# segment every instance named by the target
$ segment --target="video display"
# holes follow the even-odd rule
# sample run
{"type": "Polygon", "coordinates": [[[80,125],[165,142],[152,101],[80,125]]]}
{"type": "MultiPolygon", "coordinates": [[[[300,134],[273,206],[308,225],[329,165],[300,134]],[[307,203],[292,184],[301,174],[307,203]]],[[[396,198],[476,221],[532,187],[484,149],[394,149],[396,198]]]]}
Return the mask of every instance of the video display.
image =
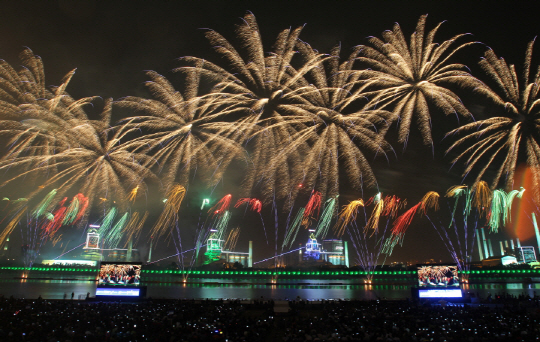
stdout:
{"type": "Polygon", "coordinates": [[[118,262],[114,263],[101,262],[100,269],[98,277],[98,285],[121,286],[139,286],[140,282],[141,264],[131,263],[122,263],[118,262]]]}
{"type": "Polygon", "coordinates": [[[417,269],[418,283],[419,287],[459,287],[459,281],[458,270],[457,265],[435,265],[428,264],[424,265],[417,265],[417,269]]]}

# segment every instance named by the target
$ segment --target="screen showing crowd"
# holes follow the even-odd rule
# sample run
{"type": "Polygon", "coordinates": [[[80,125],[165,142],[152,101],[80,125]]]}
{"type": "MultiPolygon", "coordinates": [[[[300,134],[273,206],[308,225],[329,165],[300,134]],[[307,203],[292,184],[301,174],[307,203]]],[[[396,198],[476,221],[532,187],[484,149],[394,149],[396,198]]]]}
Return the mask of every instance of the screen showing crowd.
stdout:
{"type": "Polygon", "coordinates": [[[139,286],[140,281],[141,264],[125,263],[126,264],[118,263],[101,263],[100,268],[98,279],[98,285],[114,285],[135,286],[139,286]]]}
{"type": "Polygon", "coordinates": [[[417,265],[418,285],[421,287],[459,287],[459,282],[458,269],[456,265],[417,265]]]}

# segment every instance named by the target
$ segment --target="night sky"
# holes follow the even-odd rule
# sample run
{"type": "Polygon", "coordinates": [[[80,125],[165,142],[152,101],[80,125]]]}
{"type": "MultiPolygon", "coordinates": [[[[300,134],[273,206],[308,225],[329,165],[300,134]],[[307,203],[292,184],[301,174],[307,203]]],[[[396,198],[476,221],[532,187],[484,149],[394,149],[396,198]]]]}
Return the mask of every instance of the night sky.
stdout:
{"type": "MultiPolygon", "coordinates": [[[[175,75],[170,71],[179,65],[177,58],[184,56],[197,56],[219,63],[219,59],[204,36],[204,28],[214,29],[235,44],[234,28],[248,10],[255,14],[268,52],[280,30],[305,25],[300,38],[321,52],[327,52],[337,44],[341,44],[343,57],[347,57],[350,49],[359,44],[366,44],[369,36],[381,37],[381,33],[399,22],[406,36],[410,36],[420,15],[428,13],[427,30],[446,20],[434,39],[440,42],[460,33],[471,33],[469,40],[483,42],[458,53],[456,58],[470,68],[473,75],[486,80],[477,64],[488,46],[511,63],[521,67],[527,43],[540,32],[538,13],[532,1],[506,2],[464,1],[285,1],[3,1],[0,13],[0,57],[14,66],[19,66],[18,54],[27,46],[44,60],[47,84],[58,85],[65,74],[76,67],[77,71],[67,90],[74,98],[93,96],[118,99],[129,95],[149,97],[142,82],[147,80],[144,70],[154,70],[175,82],[175,75]]],[[[426,192],[432,190],[444,194],[450,186],[462,183],[462,165],[450,166],[451,158],[443,153],[449,145],[443,134],[461,124],[456,118],[433,114],[434,148],[422,145],[417,130],[413,129],[406,149],[395,141],[396,133],[390,132],[388,138],[396,152],[388,162],[380,158],[372,162],[381,192],[409,199],[409,204],[416,204],[426,192]]],[[[418,218],[413,223],[402,247],[397,247],[388,261],[424,261],[431,258],[446,260],[450,259],[436,232],[418,218]]],[[[255,261],[273,254],[273,241],[267,246],[257,217],[244,216],[241,210],[230,227],[243,226],[238,250],[247,249],[247,240],[255,240],[255,261]]],[[[187,205],[198,209],[201,197],[210,196],[215,202],[230,190],[234,197],[235,176],[231,175],[210,194],[206,189],[189,189],[187,205]]],[[[489,106],[480,99],[457,91],[476,118],[486,117],[489,106]]],[[[361,195],[353,193],[344,193],[340,205],[361,195]]],[[[265,224],[268,236],[274,234],[273,222],[267,217],[265,224]]],[[[156,257],[170,255],[172,250],[163,244],[156,257]]],[[[185,213],[189,224],[198,219],[198,213],[185,213]]],[[[540,63],[539,52],[533,55],[533,70],[540,63]]],[[[191,245],[192,235],[188,230],[185,239],[186,248],[191,245]]],[[[364,197],[372,197],[377,190],[368,189],[364,197]]]]}

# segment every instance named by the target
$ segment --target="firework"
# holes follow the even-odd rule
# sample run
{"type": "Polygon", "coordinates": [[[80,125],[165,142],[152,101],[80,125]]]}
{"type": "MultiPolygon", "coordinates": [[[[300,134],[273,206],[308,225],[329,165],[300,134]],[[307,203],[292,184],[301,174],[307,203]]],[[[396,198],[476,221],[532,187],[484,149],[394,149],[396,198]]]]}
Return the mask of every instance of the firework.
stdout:
{"type": "Polygon", "coordinates": [[[102,233],[102,238],[103,244],[112,248],[116,248],[118,247],[123,236],[124,229],[125,225],[129,222],[129,213],[125,212],[114,225],[111,225],[109,229],[105,230],[103,234],[102,233]]]}
{"type": "Polygon", "coordinates": [[[358,199],[350,202],[347,206],[343,206],[343,208],[339,215],[338,219],[334,228],[338,237],[340,237],[344,234],[347,227],[351,222],[356,221],[356,217],[358,213],[359,208],[364,206],[364,203],[362,199],[358,199]]]}
{"type": "Polygon", "coordinates": [[[407,142],[412,122],[414,117],[425,144],[432,144],[430,105],[435,106],[446,114],[458,114],[465,117],[472,117],[457,95],[444,86],[448,84],[471,88],[483,85],[468,73],[465,65],[449,62],[456,53],[475,42],[468,42],[455,46],[456,42],[466,35],[460,34],[439,44],[434,42],[435,36],[442,23],[426,34],[425,27],[427,16],[423,14],[418,21],[415,32],[410,36],[410,44],[408,44],[399,24],[395,24],[393,30],[383,32],[383,40],[375,37],[369,38],[372,46],[361,46],[360,56],[358,60],[366,64],[371,69],[363,71],[365,97],[371,97],[366,107],[389,108],[395,113],[393,121],[399,121],[399,140],[402,144],[407,142]]]}
{"type": "Polygon", "coordinates": [[[331,219],[335,216],[337,205],[337,197],[331,198],[326,201],[324,209],[322,214],[317,225],[315,233],[315,238],[320,239],[325,239],[331,224],[331,219]]]}
{"type": "MultiPolygon", "coordinates": [[[[402,242],[406,231],[413,219],[418,210],[423,210],[424,208],[423,202],[420,202],[408,210],[394,221],[392,231],[392,240],[396,240],[402,242]]],[[[391,244],[394,246],[396,244],[391,244]]]]}
{"type": "Polygon", "coordinates": [[[57,189],[53,189],[53,190],[49,192],[43,200],[38,204],[37,208],[33,212],[33,217],[37,219],[41,217],[48,209],[57,193],[57,189]]]}
{"type": "Polygon", "coordinates": [[[233,195],[230,194],[226,195],[212,207],[209,209],[208,213],[211,213],[213,217],[217,215],[218,216],[224,215],[228,210],[231,202],[232,196],[233,195]]]}
{"type": "Polygon", "coordinates": [[[372,203],[375,205],[371,215],[367,224],[365,227],[365,231],[369,228],[373,229],[374,233],[378,228],[379,224],[379,220],[381,216],[383,213],[385,202],[383,198],[381,193],[378,193],[377,195],[372,198],[368,201],[368,205],[372,203]]]}
{"type": "Polygon", "coordinates": [[[137,196],[138,192],[140,186],[138,184],[136,187],[132,189],[130,193],[129,192],[128,201],[129,201],[133,203],[135,200],[137,196]]]}
{"type": "Polygon", "coordinates": [[[165,207],[163,211],[158,219],[154,225],[151,231],[150,235],[157,239],[166,233],[170,229],[171,229],[177,224],[179,216],[179,211],[186,192],[185,188],[181,185],[175,184],[169,191],[167,194],[167,200],[165,203],[165,207]]]}
{"type": "Polygon", "coordinates": [[[37,56],[29,49],[25,49],[20,56],[23,66],[18,72],[5,61],[0,61],[0,89],[2,93],[0,104],[2,108],[2,116],[0,120],[0,135],[7,138],[8,153],[4,155],[4,160],[17,160],[22,157],[30,157],[26,160],[28,167],[35,167],[41,164],[42,160],[32,160],[31,157],[53,156],[57,150],[66,148],[73,140],[73,122],[85,115],[81,107],[90,102],[93,98],[86,98],[76,101],[66,94],[65,90],[76,70],[71,71],[63,78],[61,86],[49,89],[45,83],[44,67],[41,58],[37,56]]]}
{"type": "Polygon", "coordinates": [[[302,221],[302,225],[308,228],[312,219],[317,219],[320,213],[321,201],[322,201],[321,196],[321,192],[313,191],[307,204],[305,207],[304,213],[302,221]]]}
{"type": "MultiPolygon", "coordinates": [[[[111,194],[117,195],[116,201],[120,203],[126,198],[124,189],[128,186],[144,185],[143,179],[153,174],[142,165],[150,158],[144,154],[130,153],[119,144],[124,135],[119,131],[114,131],[110,129],[111,107],[111,100],[106,100],[100,120],[90,120],[82,107],[94,101],[93,97],[75,100],[65,91],[75,71],[70,71],[62,81],[62,85],[51,90],[46,89],[43,62],[28,49],[22,53],[24,68],[18,72],[2,61],[0,68],[0,88],[3,92],[0,102],[3,108],[0,124],[0,135],[8,136],[8,152],[0,161],[0,170],[5,171],[12,169],[20,171],[14,175],[4,178],[4,184],[25,179],[40,181],[41,185],[30,197],[40,191],[54,187],[60,194],[75,188],[89,197],[90,206],[98,197],[107,197],[111,194]]],[[[39,215],[42,210],[41,206],[35,214],[39,215]]]]}
{"type": "Polygon", "coordinates": [[[178,182],[187,186],[197,170],[197,175],[202,176],[203,180],[211,184],[218,182],[232,159],[243,153],[241,146],[226,136],[225,132],[232,129],[231,124],[220,120],[221,113],[226,113],[227,109],[221,105],[220,97],[212,94],[199,97],[200,74],[203,69],[195,67],[186,71],[185,89],[183,93],[174,89],[167,79],[153,71],[146,72],[150,79],[146,84],[156,100],[133,97],[127,97],[115,103],[119,106],[130,109],[141,115],[125,119],[123,128],[129,131],[140,130],[146,133],[141,136],[128,142],[125,146],[134,151],[141,151],[154,157],[148,160],[149,166],[158,165],[158,171],[167,188],[174,182],[178,182]]]}
{"type": "MultiPolygon", "coordinates": [[[[518,162],[524,162],[528,166],[536,168],[540,167],[540,149],[539,140],[536,133],[540,127],[538,121],[540,111],[538,105],[540,76],[539,72],[531,80],[530,73],[534,40],[527,46],[522,80],[518,75],[514,65],[508,65],[504,59],[497,56],[494,51],[488,50],[480,63],[485,72],[494,80],[499,90],[500,95],[494,90],[482,88],[483,92],[501,108],[501,116],[493,117],[467,124],[449,132],[448,135],[457,135],[458,139],[451,145],[448,151],[462,147],[464,148],[452,162],[464,161],[466,166],[463,175],[476,171],[477,181],[483,177],[489,168],[493,168],[497,170],[492,182],[493,187],[497,187],[502,180],[510,188],[514,180],[514,175],[518,162]]],[[[537,185],[540,179],[538,172],[533,172],[533,178],[537,185]]],[[[540,198],[538,187],[533,190],[536,199],[540,198]]]]}
{"type": "Polygon", "coordinates": [[[482,181],[478,181],[472,189],[473,193],[472,203],[479,212],[485,215],[489,210],[490,205],[492,198],[492,192],[486,182],[482,181]]]}
{"type": "Polygon", "coordinates": [[[440,197],[438,193],[433,191],[429,191],[429,192],[425,194],[421,200],[423,213],[426,214],[428,209],[432,209],[435,211],[439,210],[439,206],[438,202],[439,198],[440,197]]]}
{"type": "Polygon", "coordinates": [[[432,191],[428,191],[423,197],[419,203],[412,207],[394,221],[392,229],[392,236],[387,243],[386,248],[391,251],[398,243],[402,244],[403,242],[404,236],[414,217],[419,210],[423,215],[427,215],[427,210],[430,209],[437,211],[439,208],[438,199],[439,201],[439,193],[432,191]]]}
{"type": "Polygon", "coordinates": [[[507,201],[506,203],[507,195],[503,190],[495,190],[492,194],[491,206],[488,225],[491,227],[491,231],[497,233],[502,222],[504,222],[504,216],[506,216],[507,208],[507,201]]]}
{"type": "MultiPolygon", "coordinates": [[[[291,135],[289,144],[281,155],[274,163],[280,165],[291,154],[301,150],[305,156],[301,161],[303,166],[300,180],[303,184],[320,192],[323,198],[333,198],[339,194],[340,174],[345,171],[346,181],[354,189],[362,191],[364,185],[371,186],[377,184],[366,155],[370,154],[374,156],[383,155],[392,150],[383,137],[393,114],[383,110],[362,110],[357,101],[364,99],[364,95],[355,89],[358,79],[358,71],[352,69],[359,50],[354,51],[347,60],[340,64],[340,48],[336,47],[317,67],[309,70],[306,74],[306,79],[314,82],[296,91],[303,101],[291,115],[283,115],[282,121],[275,123],[272,127],[293,126],[297,132],[291,135]]],[[[298,43],[300,53],[307,62],[316,59],[319,54],[305,43],[298,43]]]]}
{"type": "Polygon", "coordinates": [[[300,208],[294,219],[292,223],[288,228],[285,235],[282,246],[282,250],[286,247],[290,248],[296,239],[300,226],[301,228],[303,217],[305,212],[305,208],[300,208]]]}
{"type": "Polygon", "coordinates": [[[492,198],[488,224],[493,232],[497,233],[500,227],[506,224],[511,221],[511,210],[513,201],[516,197],[521,199],[523,192],[526,190],[522,187],[521,190],[514,190],[508,193],[502,190],[494,190],[492,194],[492,198]]]}
{"type": "Polygon", "coordinates": [[[250,155],[247,172],[243,184],[244,191],[248,196],[258,187],[262,195],[263,202],[268,202],[276,196],[280,198],[295,196],[298,190],[295,186],[302,173],[301,162],[304,145],[284,155],[283,150],[291,140],[291,136],[297,131],[289,124],[277,124],[283,122],[283,116],[298,113],[302,110],[296,105],[305,102],[298,91],[309,84],[304,78],[306,72],[317,66],[324,56],[320,55],[298,68],[291,67],[291,61],[296,52],[295,48],[302,27],[281,31],[276,40],[273,52],[267,54],[263,46],[260,31],[254,15],[249,13],[244,16],[242,23],[237,27],[238,36],[245,50],[245,54],[237,51],[231,43],[216,31],[208,30],[205,35],[216,51],[228,65],[228,69],[195,57],[185,57],[181,59],[190,66],[181,67],[176,70],[189,73],[195,70],[214,84],[213,94],[220,97],[220,105],[226,110],[220,110],[218,115],[232,118],[236,121],[224,135],[239,142],[246,142],[246,147],[250,155]],[[248,56],[245,61],[243,55],[248,56]]]}
{"type": "MultiPolygon", "coordinates": [[[[365,206],[373,205],[373,209],[369,219],[366,215],[365,210],[363,219],[358,218],[356,213],[353,214],[347,211],[343,212],[356,220],[351,220],[347,231],[351,242],[357,255],[357,261],[367,274],[368,281],[371,281],[375,269],[380,262],[381,255],[385,255],[382,265],[387,256],[392,254],[394,246],[396,245],[397,239],[392,240],[392,231],[390,223],[403,207],[406,201],[402,200],[395,196],[387,196],[383,199],[381,192],[366,202],[365,206]]],[[[361,205],[357,205],[357,212],[360,206],[361,205]]],[[[347,216],[344,215],[344,221],[347,216]]]]}
{"type": "Polygon", "coordinates": [[[510,191],[507,195],[506,202],[506,210],[504,214],[504,224],[506,224],[511,221],[511,217],[512,205],[513,202],[516,197],[520,199],[521,199],[525,190],[522,186],[519,190],[514,190],[510,191]]]}
{"type": "Polygon", "coordinates": [[[148,218],[149,212],[147,211],[141,216],[138,212],[134,212],[131,216],[129,222],[125,225],[123,229],[122,234],[126,236],[126,242],[125,246],[130,242],[128,241],[133,241],[137,242],[137,241],[140,236],[141,231],[147,218],[148,218]]]}
{"type": "Polygon", "coordinates": [[[111,101],[107,101],[102,116],[102,120],[97,122],[86,119],[73,120],[72,134],[76,136],[71,147],[58,150],[54,155],[24,156],[7,159],[0,163],[0,169],[5,169],[13,167],[24,169],[20,174],[5,181],[4,184],[15,181],[34,174],[48,173],[53,170],[52,176],[46,180],[40,188],[34,192],[31,196],[43,189],[56,185],[60,194],[75,188],[86,195],[91,206],[97,199],[110,197],[111,202],[115,202],[122,205],[127,197],[125,188],[135,186],[145,186],[144,179],[148,177],[154,177],[148,168],[144,166],[144,161],[150,157],[141,153],[130,152],[122,147],[119,143],[125,133],[120,130],[113,132],[109,130],[111,101]],[[39,166],[31,167],[35,162],[39,162],[39,166]]]}
{"type": "Polygon", "coordinates": [[[212,229],[210,230],[215,230],[215,235],[214,233],[215,238],[219,240],[223,240],[226,235],[227,230],[229,222],[231,217],[231,213],[229,211],[225,210],[222,214],[216,217],[214,223],[211,227],[212,229]]]}
{"type": "Polygon", "coordinates": [[[240,227],[238,227],[231,230],[228,235],[227,238],[224,243],[224,248],[225,250],[234,251],[235,248],[240,234],[240,227]]]}
{"type": "Polygon", "coordinates": [[[250,209],[260,214],[262,209],[262,202],[259,200],[255,198],[242,198],[237,201],[237,202],[234,207],[237,208],[243,204],[247,204],[250,209]]]}
{"type": "Polygon", "coordinates": [[[255,198],[242,198],[238,200],[239,201],[235,204],[235,208],[237,208],[241,205],[247,203],[248,207],[253,211],[257,212],[259,214],[265,235],[265,238],[268,245],[268,239],[265,226],[264,221],[261,214],[262,208],[262,202],[259,200],[255,198]]]}

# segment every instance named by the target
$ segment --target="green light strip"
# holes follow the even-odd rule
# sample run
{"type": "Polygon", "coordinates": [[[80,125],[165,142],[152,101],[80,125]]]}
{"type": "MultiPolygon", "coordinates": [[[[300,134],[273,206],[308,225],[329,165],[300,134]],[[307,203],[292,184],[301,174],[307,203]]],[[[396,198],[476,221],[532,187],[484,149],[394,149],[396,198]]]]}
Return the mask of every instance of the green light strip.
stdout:
{"type": "MultiPolygon", "coordinates": [[[[417,271],[375,271],[371,272],[359,271],[227,271],[209,271],[187,270],[147,270],[143,269],[141,273],[152,274],[205,275],[258,275],[297,276],[336,276],[340,275],[355,276],[360,276],[368,274],[379,275],[414,275],[417,271]]],[[[47,271],[61,271],[76,272],[97,272],[99,269],[86,268],[82,269],[78,268],[41,267],[9,267],[1,266],[0,270],[47,271]]],[[[463,274],[517,274],[540,274],[540,269],[530,269],[528,270],[472,270],[459,272],[463,274]]]]}

